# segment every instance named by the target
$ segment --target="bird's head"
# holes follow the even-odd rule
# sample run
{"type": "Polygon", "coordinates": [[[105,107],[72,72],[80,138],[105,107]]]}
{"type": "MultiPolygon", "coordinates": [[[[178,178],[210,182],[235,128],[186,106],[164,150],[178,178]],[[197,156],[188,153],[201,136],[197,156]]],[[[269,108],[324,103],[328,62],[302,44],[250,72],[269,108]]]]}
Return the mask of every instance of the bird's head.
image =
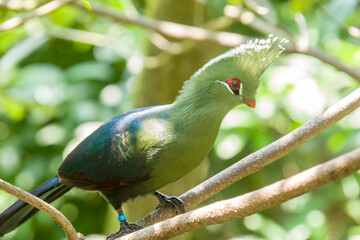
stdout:
{"type": "Polygon", "coordinates": [[[239,104],[244,103],[254,109],[256,104],[255,95],[260,83],[260,77],[267,68],[279,55],[284,49],[283,45],[288,41],[271,35],[266,39],[258,39],[250,41],[235,48],[213,59],[206,64],[199,70],[185,83],[183,91],[190,88],[217,101],[226,102],[231,108],[239,104]]]}

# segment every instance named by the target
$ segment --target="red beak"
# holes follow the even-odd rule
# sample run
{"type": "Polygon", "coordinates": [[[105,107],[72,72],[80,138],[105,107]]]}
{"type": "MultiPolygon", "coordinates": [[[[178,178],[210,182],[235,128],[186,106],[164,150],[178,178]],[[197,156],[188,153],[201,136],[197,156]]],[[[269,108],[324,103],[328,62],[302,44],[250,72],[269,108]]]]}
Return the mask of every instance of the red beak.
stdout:
{"type": "Polygon", "coordinates": [[[253,109],[255,109],[256,104],[256,100],[255,99],[253,100],[249,100],[245,98],[243,98],[243,102],[247,105],[253,109]]]}

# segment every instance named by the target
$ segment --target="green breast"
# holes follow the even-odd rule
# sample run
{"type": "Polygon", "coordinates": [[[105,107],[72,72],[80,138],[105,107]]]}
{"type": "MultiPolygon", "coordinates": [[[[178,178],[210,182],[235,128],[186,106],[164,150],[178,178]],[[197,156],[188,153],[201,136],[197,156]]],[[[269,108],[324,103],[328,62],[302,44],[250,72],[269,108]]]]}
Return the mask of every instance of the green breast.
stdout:
{"type": "Polygon", "coordinates": [[[211,121],[211,127],[208,126],[200,131],[188,131],[184,122],[178,121],[174,122],[170,121],[166,121],[166,123],[156,122],[153,118],[144,129],[144,133],[148,133],[150,129],[156,125],[156,134],[146,135],[142,138],[145,144],[157,141],[158,145],[148,149],[148,154],[147,165],[151,167],[152,170],[149,179],[141,185],[146,185],[140,187],[157,189],[177,180],[188,173],[201,163],[209,152],[216,138],[221,121],[211,121]]]}

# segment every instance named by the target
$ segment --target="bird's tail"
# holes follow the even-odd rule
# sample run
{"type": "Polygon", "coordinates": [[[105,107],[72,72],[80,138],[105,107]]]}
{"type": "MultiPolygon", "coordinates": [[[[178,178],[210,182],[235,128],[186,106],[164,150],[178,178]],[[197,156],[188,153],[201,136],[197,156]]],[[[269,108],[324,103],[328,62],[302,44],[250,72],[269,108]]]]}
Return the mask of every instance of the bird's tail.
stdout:
{"type": "MultiPolygon", "coordinates": [[[[0,237],[9,232],[13,230],[23,223],[38,211],[38,209],[21,200],[18,200],[12,205],[8,208],[2,213],[0,215],[0,237]]],[[[60,197],[72,188],[67,186],[60,183],[58,175],[45,182],[32,191],[30,193],[40,198],[49,203],[50,203],[60,197]]]]}

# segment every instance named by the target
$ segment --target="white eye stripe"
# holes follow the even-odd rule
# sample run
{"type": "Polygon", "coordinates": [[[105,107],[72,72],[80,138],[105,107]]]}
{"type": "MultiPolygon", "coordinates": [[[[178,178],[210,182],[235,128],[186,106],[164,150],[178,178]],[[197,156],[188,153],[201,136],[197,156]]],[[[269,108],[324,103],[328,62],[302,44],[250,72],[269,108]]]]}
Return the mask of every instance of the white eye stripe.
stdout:
{"type": "MultiPolygon", "coordinates": [[[[224,82],[217,80],[215,80],[215,81],[220,83],[226,86],[227,88],[231,93],[231,94],[235,95],[235,94],[228,84],[224,82]]],[[[242,93],[242,89],[243,85],[241,84],[240,83],[239,95],[243,94],[242,93]]]]}
{"type": "Polygon", "coordinates": [[[226,86],[229,91],[234,95],[235,95],[235,94],[227,83],[217,80],[215,80],[215,81],[220,83],[226,86]]]}

